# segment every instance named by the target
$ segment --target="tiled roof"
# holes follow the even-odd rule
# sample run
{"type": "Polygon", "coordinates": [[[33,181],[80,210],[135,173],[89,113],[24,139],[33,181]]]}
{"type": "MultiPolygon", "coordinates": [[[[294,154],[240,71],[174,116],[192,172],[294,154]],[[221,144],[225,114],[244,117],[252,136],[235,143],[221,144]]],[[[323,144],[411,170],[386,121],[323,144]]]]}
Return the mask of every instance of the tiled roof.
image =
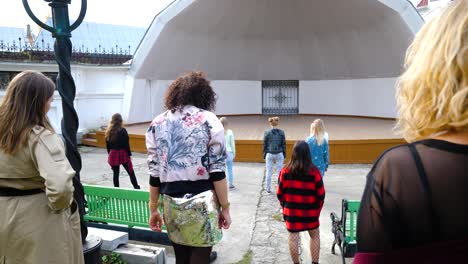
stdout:
{"type": "MultiPolygon", "coordinates": [[[[133,54],[145,33],[145,28],[128,26],[105,24],[89,22],[83,22],[76,30],[72,32],[72,41],[74,49],[82,49],[83,51],[96,52],[102,53],[104,50],[107,54],[113,50],[118,54],[122,49],[122,53],[128,53],[133,54]]],[[[26,45],[24,41],[26,34],[26,29],[6,27],[0,27],[0,40],[10,45],[14,42],[18,45],[20,36],[22,39],[22,45],[26,45]]],[[[35,45],[40,48],[53,48],[54,40],[50,32],[42,30],[37,37],[35,45]]],[[[51,20],[49,19],[46,24],[51,25],[51,20]]]]}

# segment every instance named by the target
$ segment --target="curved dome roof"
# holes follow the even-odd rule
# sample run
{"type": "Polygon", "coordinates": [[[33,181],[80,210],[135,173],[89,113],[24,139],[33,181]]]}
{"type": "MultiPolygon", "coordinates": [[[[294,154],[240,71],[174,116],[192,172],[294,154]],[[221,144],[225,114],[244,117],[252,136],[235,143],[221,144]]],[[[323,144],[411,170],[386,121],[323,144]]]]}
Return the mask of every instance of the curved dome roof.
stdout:
{"type": "Polygon", "coordinates": [[[204,70],[212,80],[268,80],[272,79],[317,80],[374,78],[394,77],[399,75],[406,50],[422,20],[409,2],[402,0],[330,0],[322,1],[300,0],[180,0],[174,2],[153,21],[134,58],[132,69],[136,78],[171,80],[182,72],[193,69],[204,70]]]}

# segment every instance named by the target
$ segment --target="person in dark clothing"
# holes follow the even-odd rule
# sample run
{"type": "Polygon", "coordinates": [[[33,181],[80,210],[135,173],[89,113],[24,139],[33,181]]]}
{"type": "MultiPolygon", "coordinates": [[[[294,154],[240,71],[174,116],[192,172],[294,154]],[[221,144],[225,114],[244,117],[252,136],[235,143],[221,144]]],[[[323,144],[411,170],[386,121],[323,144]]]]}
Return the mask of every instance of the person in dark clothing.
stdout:
{"type": "Polygon", "coordinates": [[[277,197],[281,206],[287,230],[289,231],[289,246],[291,257],[294,263],[299,263],[299,243],[300,239],[299,232],[304,231],[308,231],[310,238],[310,250],[312,257],[312,263],[318,263],[320,250],[319,219],[320,213],[324,203],[325,195],[325,191],[321,175],[317,167],[313,165],[308,144],[304,141],[298,141],[294,146],[290,162],[282,169],[279,175],[277,191],[277,197]]]}
{"type": "Polygon", "coordinates": [[[265,190],[269,193],[271,193],[271,179],[273,172],[273,165],[276,165],[276,173],[279,173],[283,165],[286,154],[286,144],[285,135],[283,130],[277,128],[279,121],[279,117],[272,117],[268,119],[268,120],[272,129],[265,131],[264,135],[263,146],[263,157],[266,162],[266,173],[265,190]]]}
{"type": "Polygon", "coordinates": [[[132,184],[135,189],[140,189],[134,172],[133,167],[131,160],[131,152],[129,142],[129,137],[126,129],[122,127],[123,125],[123,121],[121,116],[118,112],[112,116],[112,117],[108,126],[105,134],[107,151],[109,155],[108,156],[108,163],[111,167],[113,172],[113,179],[114,187],[119,187],[119,181],[120,165],[122,165],[127,172],[130,178],[132,184]]]}
{"type": "Polygon", "coordinates": [[[398,146],[386,151],[377,161],[367,177],[367,183],[362,197],[357,226],[357,240],[358,252],[353,261],[357,264],[386,263],[466,263],[466,254],[468,250],[468,204],[466,200],[466,189],[468,185],[468,32],[468,1],[454,1],[446,11],[426,23],[417,34],[407,53],[405,71],[398,82],[397,97],[399,115],[397,128],[409,144],[398,146]]]}

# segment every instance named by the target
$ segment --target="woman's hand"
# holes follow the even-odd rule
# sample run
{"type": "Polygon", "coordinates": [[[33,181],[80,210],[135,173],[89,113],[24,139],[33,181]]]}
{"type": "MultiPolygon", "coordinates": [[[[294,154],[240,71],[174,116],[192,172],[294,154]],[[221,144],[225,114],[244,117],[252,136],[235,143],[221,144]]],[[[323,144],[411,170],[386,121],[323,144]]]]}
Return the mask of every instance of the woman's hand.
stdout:
{"type": "Polygon", "coordinates": [[[220,214],[219,215],[219,228],[228,229],[230,229],[229,228],[231,224],[231,220],[229,208],[224,208],[226,209],[222,209],[220,214]]]}
{"type": "Polygon", "coordinates": [[[152,231],[161,232],[163,223],[163,221],[159,212],[158,211],[154,211],[156,212],[151,213],[149,220],[149,224],[150,228],[152,231]]]}

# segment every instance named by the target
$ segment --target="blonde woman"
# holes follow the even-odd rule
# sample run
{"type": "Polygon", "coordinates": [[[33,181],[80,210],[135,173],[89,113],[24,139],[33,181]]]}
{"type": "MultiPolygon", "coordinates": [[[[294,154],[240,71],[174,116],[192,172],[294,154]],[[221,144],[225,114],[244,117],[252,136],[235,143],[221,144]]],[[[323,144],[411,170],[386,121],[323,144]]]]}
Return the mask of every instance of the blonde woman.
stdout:
{"type": "Polygon", "coordinates": [[[399,114],[398,129],[409,143],[386,151],[378,160],[367,177],[367,184],[363,195],[358,219],[357,236],[358,252],[353,263],[465,263],[468,244],[468,204],[466,200],[466,191],[468,184],[468,13],[468,0],[457,0],[444,13],[425,24],[417,34],[407,53],[404,73],[400,78],[396,96],[399,114]]]}
{"type": "Polygon", "coordinates": [[[64,145],[60,137],[55,133],[46,116],[51,106],[55,87],[54,83],[39,72],[27,71],[19,74],[12,80],[0,105],[0,263],[62,263],[79,264],[84,263],[80,229],[80,217],[77,209],[77,205],[73,200],[73,188],[72,179],[75,173],[65,155],[64,145]]]}
{"type": "Polygon", "coordinates": [[[278,128],[277,127],[279,123],[279,117],[272,117],[268,119],[268,120],[272,129],[265,131],[264,135],[263,146],[263,157],[266,162],[266,174],[265,189],[267,193],[271,193],[271,179],[273,171],[273,166],[276,165],[276,172],[278,175],[283,166],[284,160],[286,156],[286,143],[284,131],[278,128]]]}
{"type": "Polygon", "coordinates": [[[224,128],[225,137],[226,145],[226,152],[227,156],[226,161],[227,172],[229,188],[232,189],[236,187],[233,184],[233,161],[235,157],[235,142],[234,135],[231,129],[229,129],[227,117],[221,117],[220,120],[224,128]]]}
{"type": "Polygon", "coordinates": [[[310,136],[306,140],[307,144],[309,145],[312,161],[314,165],[318,168],[320,172],[323,178],[325,172],[328,168],[329,162],[329,152],[328,135],[326,134],[323,121],[321,119],[317,119],[310,125],[310,136]]]}

